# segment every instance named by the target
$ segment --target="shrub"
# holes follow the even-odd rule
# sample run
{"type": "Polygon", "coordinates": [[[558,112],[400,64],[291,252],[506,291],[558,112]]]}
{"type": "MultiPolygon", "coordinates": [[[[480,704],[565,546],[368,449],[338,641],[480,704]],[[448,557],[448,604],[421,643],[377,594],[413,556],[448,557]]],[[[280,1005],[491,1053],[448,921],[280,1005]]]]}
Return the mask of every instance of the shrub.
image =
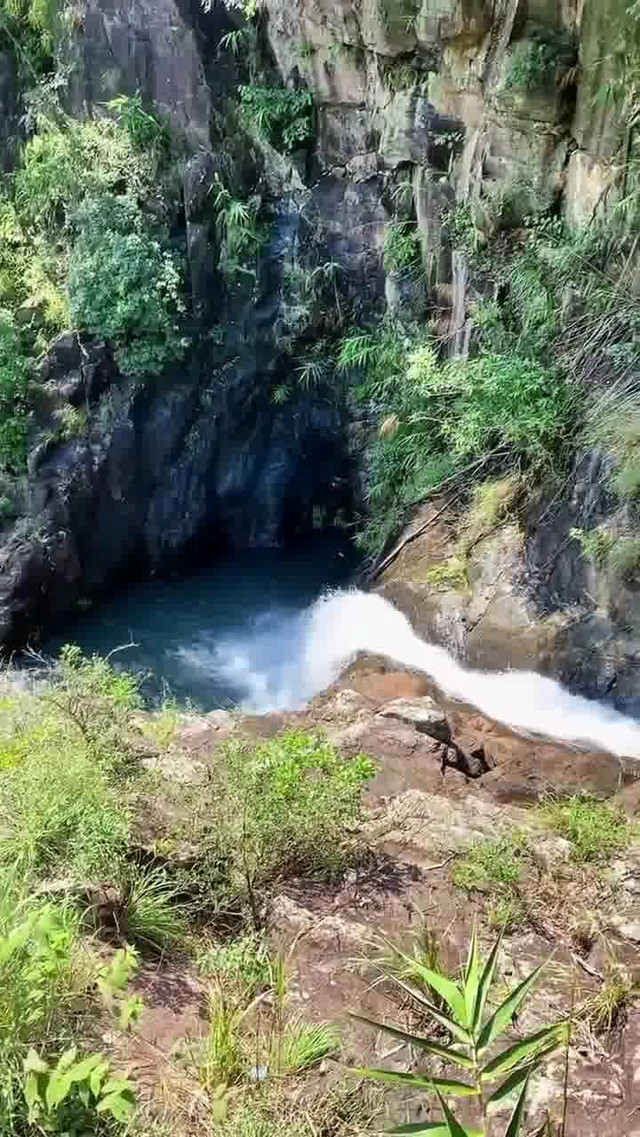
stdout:
{"type": "Polygon", "coordinates": [[[140,152],[146,152],[160,156],[168,151],[170,143],[170,134],[168,125],[153,112],[145,106],[141,96],[138,92],[135,96],[121,95],[107,102],[107,109],[113,116],[116,122],[123,128],[135,149],[140,152]]]}
{"type": "Polygon", "coordinates": [[[403,272],[418,269],[421,263],[421,248],[420,237],[414,222],[396,222],[391,225],[385,238],[384,249],[384,264],[387,271],[403,272]]]}
{"type": "Polygon", "coordinates": [[[250,999],[261,990],[266,989],[272,980],[272,963],[268,945],[263,935],[254,931],[232,940],[210,947],[199,960],[199,966],[202,974],[218,979],[221,985],[243,994],[250,999]]]}
{"type": "MultiPolygon", "coordinates": [[[[462,465],[490,450],[499,451],[506,457],[530,464],[550,463],[561,454],[575,429],[575,415],[580,406],[578,390],[570,385],[561,374],[526,355],[511,350],[487,352],[473,358],[441,363],[434,344],[423,330],[386,320],[375,333],[358,333],[343,340],[338,356],[338,370],[350,372],[361,380],[356,390],[360,399],[369,401],[383,424],[369,454],[371,505],[393,521],[403,506],[440,487],[462,465]]],[[[377,524],[365,533],[365,543],[370,552],[380,552],[382,539],[392,526],[377,524]]]]}
{"type": "Polygon", "coordinates": [[[258,224],[259,199],[247,202],[233,198],[227,189],[220,184],[214,199],[214,206],[216,213],[216,226],[221,247],[219,266],[226,278],[233,282],[242,275],[256,279],[255,259],[262,243],[262,236],[258,224]]]}
{"type": "Polygon", "coordinates": [[[140,153],[125,130],[109,118],[85,121],[63,120],[63,124],[41,117],[37,131],[24,148],[22,166],[16,173],[15,196],[18,209],[29,224],[44,229],[67,224],[80,203],[87,197],[95,197],[103,194],[128,192],[133,196],[143,197],[150,192],[156,171],[154,161],[147,152],[140,153]]]}
{"type": "Polygon", "coordinates": [[[160,869],[149,869],[145,871],[128,872],[117,920],[121,937],[144,950],[159,953],[175,950],[183,945],[187,934],[187,928],[183,906],[176,902],[181,892],[167,881],[166,874],[160,869]]]}
{"type": "Polygon", "coordinates": [[[477,891],[486,895],[490,902],[489,922],[508,931],[514,930],[526,919],[527,911],[517,887],[521,883],[523,865],[527,854],[526,835],[516,830],[507,837],[492,839],[482,839],[474,842],[456,864],[453,874],[454,884],[470,892],[477,891]]]}
{"type": "Polygon", "coordinates": [[[609,564],[614,574],[627,584],[632,583],[637,580],[640,573],[640,539],[624,538],[617,541],[611,546],[608,558],[609,564]]]}
{"type": "Polygon", "coordinates": [[[51,905],[27,896],[18,871],[3,869],[0,878],[0,1129],[6,1135],[25,1133],[27,1108],[23,1090],[23,1064],[31,1046],[48,1049],[70,1043],[82,1013],[88,1009],[90,986],[93,979],[79,946],[79,921],[70,909],[51,905]]]}
{"type": "Polygon", "coordinates": [[[180,323],[184,310],[180,272],[177,260],[145,227],[141,212],[132,201],[107,197],[87,201],[76,216],[80,233],[73,247],[70,290],[72,318],[79,329],[112,342],[116,361],[124,375],[135,378],[147,374],[157,374],[168,364],[184,355],[186,342],[181,332],[180,323]]]}
{"type": "Polygon", "coordinates": [[[242,116],[245,122],[259,131],[278,149],[290,153],[308,141],[312,136],[312,116],[313,98],[311,92],[304,90],[290,90],[252,85],[246,85],[239,88],[242,116]]]}
{"type": "Polygon", "coordinates": [[[552,800],[540,807],[540,817],[552,830],[570,841],[572,858],[580,863],[604,864],[616,853],[625,848],[632,839],[634,829],[622,811],[587,794],[578,794],[565,799],[552,800]]]}
{"type": "Polygon", "coordinates": [[[21,78],[27,84],[37,80],[50,69],[53,63],[52,55],[54,50],[58,10],[57,0],[0,0],[0,41],[7,41],[7,46],[15,52],[17,64],[21,78]]]}
{"type": "Polygon", "coordinates": [[[122,800],[122,790],[115,775],[125,769],[128,757],[125,743],[121,739],[128,711],[134,704],[135,680],[115,674],[104,660],[84,660],[77,650],[64,653],[59,667],[52,673],[52,688],[39,695],[20,694],[0,702],[0,812],[5,821],[0,839],[0,863],[18,863],[23,873],[40,877],[57,870],[83,878],[106,876],[112,880],[123,859],[128,832],[128,812],[122,800]]]}
{"type": "Polygon", "coordinates": [[[544,460],[554,453],[575,427],[575,421],[571,413],[575,400],[573,391],[559,374],[528,358],[490,353],[461,363],[452,363],[447,369],[440,389],[452,402],[443,427],[443,437],[449,440],[455,453],[465,457],[482,452],[502,443],[512,447],[514,451],[529,459],[544,460]]]}
{"type": "Polygon", "coordinates": [[[300,731],[288,731],[275,739],[252,748],[244,742],[227,743],[211,770],[211,825],[208,856],[219,866],[230,903],[235,896],[241,903],[248,904],[255,924],[259,924],[260,896],[263,889],[285,875],[312,873],[333,877],[344,871],[354,847],[349,832],[360,817],[362,784],[373,775],[373,764],[362,756],[351,760],[343,759],[335,746],[319,737],[300,731]]]}
{"type": "Polygon", "coordinates": [[[470,1137],[478,1132],[460,1124],[444,1099],[452,1096],[470,1099],[484,1132],[488,1111],[517,1092],[518,1099],[505,1132],[510,1137],[516,1137],[522,1130],[525,1104],[530,1081],[545,1059],[567,1041],[567,1023],[557,1022],[515,1042],[490,1058],[495,1044],[505,1033],[541,976],[544,965],[535,969],[495,1008],[490,999],[495,979],[501,939],[497,940],[486,962],[481,961],[475,932],[461,981],[457,982],[442,970],[411,964],[422,976],[422,985],[436,991],[441,996],[441,1004],[436,1007],[430,991],[427,995],[390,974],[389,980],[418,1002],[423,1012],[454,1040],[454,1046],[444,1045],[430,1036],[418,1037],[400,1025],[389,1025],[357,1015],[352,1016],[427,1055],[457,1067],[465,1080],[432,1075],[431,1071],[403,1074],[392,1070],[366,1068],[354,1072],[363,1076],[436,1095],[445,1119],[441,1127],[429,1122],[432,1128],[452,1137],[470,1137]]]}
{"type": "Polygon", "coordinates": [[[31,367],[31,361],[24,350],[21,334],[11,313],[6,309],[0,308],[0,466],[7,471],[18,473],[22,471],[26,462],[28,419],[27,389],[31,367]]]}
{"type": "Polygon", "coordinates": [[[547,85],[554,79],[558,57],[558,48],[547,42],[526,42],[518,45],[512,57],[504,86],[508,89],[519,88],[526,90],[534,90],[547,85]]]}

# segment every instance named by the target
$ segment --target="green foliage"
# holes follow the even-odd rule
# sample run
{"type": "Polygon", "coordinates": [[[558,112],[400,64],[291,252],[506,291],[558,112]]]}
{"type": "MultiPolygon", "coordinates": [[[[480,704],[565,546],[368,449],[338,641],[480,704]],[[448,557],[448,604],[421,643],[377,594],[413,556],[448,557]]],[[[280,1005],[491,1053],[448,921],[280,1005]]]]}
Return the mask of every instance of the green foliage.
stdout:
{"type": "Polygon", "coordinates": [[[310,140],[313,132],[313,121],[312,117],[313,99],[311,92],[303,89],[292,90],[252,85],[247,85],[239,87],[242,117],[247,125],[256,129],[268,139],[274,147],[289,154],[310,140]]]}
{"type": "Polygon", "coordinates": [[[447,1137],[484,1137],[488,1132],[488,1111],[517,1093],[517,1101],[505,1133],[506,1137],[514,1137],[521,1132],[526,1097],[531,1078],[545,1060],[567,1040],[567,1023],[559,1022],[518,1040],[492,1056],[496,1043],[506,1032],[541,976],[544,966],[534,969],[494,1010],[489,1002],[496,975],[500,938],[485,961],[481,961],[475,931],[462,978],[457,983],[440,968],[433,969],[408,960],[415,972],[421,974],[422,991],[391,974],[388,979],[418,1003],[423,1013],[448,1032],[454,1045],[445,1045],[429,1036],[418,1036],[401,1026],[382,1023],[357,1015],[353,1017],[430,1056],[459,1068],[464,1079],[435,1076],[430,1072],[408,1073],[368,1068],[354,1071],[361,1075],[437,1096],[444,1118],[440,1126],[429,1123],[411,1127],[411,1132],[447,1137]],[[444,1099],[452,1096],[466,1098],[475,1105],[481,1129],[470,1129],[458,1122],[444,1099]],[[439,993],[441,1004],[435,1005],[431,991],[439,993]]]}
{"type": "Polygon", "coordinates": [[[54,1066],[45,1061],[32,1047],[24,1061],[25,1095],[29,1112],[28,1121],[44,1133],[67,1134],[71,1137],[80,1137],[87,1132],[89,1124],[94,1129],[103,1114],[123,1126],[129,1121],[134,1111],[135,1101],[132,1081],[112,1075],[108,1062],[98,1053],[78,1058],[77,1046],[72,1046],[63,1052],[54,1066]]]}
{"type": "Polygon", "coordinates": [[[338,1052],[340,1048],[340,1032],[334,1027],[326,1023],[307,1024],[297,1019],[286,1024],[281,1041],[277,1049],[278,1065],[279,1072],[283,1074],[299,1074],[313,1068],[325,1058],[338,1052]]]}
{"type": "Polygon", "coordinates": [[[397,221],[390,226],[385,237],[384,250],[384,265],[387,270],[402,273],[418,270],[421,264],[421,248],[420,237],[414,222],[408,221],[397,221]]]}
{"type": "Polygon", "coordinates": [[[160,869],[133,872],[126,883],[123,907],[119,922],[122,934],[142,949],[158,953],[175,950],[183,945],[187,932],[184,910],[177,901],[181,891],[167,882],[166,874],[160,869]]]}
{"type": "Polygon", "coordinates": [[[216,226],[221,248],[219,266],[225,277],[231,284],[244,277],[256,279],[255,261],[262,244],[263,238],[258,222],[259,202],[257,198],[247,202],[233,198],[228,190],[219,184],[214,200],[214,207],[216,214],[216,226]]]}
{"type": "Polygon", "coordinates": [[[483,839],[475,841],[457,862],[453,874],[454,883],[460,888],[485,894],[491,902],[490,922],[511,931],[520,924],[527,915],[517,889],[522,879],[522,871],[527,855],[527,842],[524,834],[516,830],[508,836],[494,839],[483,839]]]}
{"type": "Polygon", "coordinates": [[[246,998],[251,999],[259,992],[269,987],[273,976],[271,956],[268,945],[262,933],[254,931],[227,942],[219,943],[206,950],[199,960],[200,971],[206,976],[211,976],[218,979],[220,985],[238,992],[243,992],[246,998]]]}
{"type": "Polygon", "coordinates": [[[15,177],[15,201],[20,214],[30,226],[48,230],[69,224],[83,199],[125,191],[133,197],[143,197],[150,194],[156,172],[156,162],[146,151],[141,152],[128,133],[110,118],[80,121],[70,119],[56,120],[41,118],[38,123],[38,130],[24,147],[22,164],[15,177]]]}
{"type": "Polygon", "coordinates": [[[20,76],[23,82],[31,84],[52,68],[58,20],[58,0],[0,0],[0,43],[12,49],[15,55],[20,76]]]}
{"type": "Polygon", "coordinates": [[[616,853],[624,849],[631,841],[635,830],[622,811],[587,794],[578,794],[565,799],[551,800],[539,808],[540,817],[547,826],[570,842],[572,858],[580,863],[604,864],[616,853]]]}
{"type": "Polygon", "coordinates": [[[124,130],[135,150],[150,155],[154,155],[158,160],[167,153],[170,145],[170,135],[167,123],[160,119],[158,115],[146,107],[139,92],[134,96],[121,95],[109,101],[106,105],[108,110],[115,120],[124,130]]]}
{"type": "Polygon", "coordinates": [[[156,375],[166,366],[183,355],[187,344],[180,327],[184,308],[180,270],[176,256],[165,248],[147,229],[141,212],[132,200],[107,197],[87,200],[75,216],[80,232],[73,249],[70,288],[72,318],[79,329],[113,344],[115,358],[122,373],[133,378],[147,374],[156,375]]]}
{"type": "Polygon", "coordinates": [[[0,896],[0,1131],[8,1137],[21,1135],[36,1127],[38,1132],[78,1135],[86,1133],[114,1133],[113,1122],[123,1123],[131,1116],[132,1086],[110,1073],[109,1066],[98,1053],[79,1058],[73,1040],[96,1027],[102,1008],[94,994],[97,982],[102,1002],[106,993],[112,999],[117,986],[119,1004],[125,1006],[124,990],[136,962],[130,958],[124,972],[117,959],[128,955],[119,952],[110,967],[100,967],[81,938],[79,917],[69,906],[57,906],[27,895],[19,871],[2,869],[0,896]]]}
{"type": "Polygon", "coordinates": [[[40,313],[42,331],[37,334],[34,348],[35,354],[46,345],[47,338],[62,330],[69,323],[69,309],[66,291],[66,275],[68,271],[68,257],[64,249],[51,246],[41,235],[28,232],[17,213],[14,202],[0,200],[0,304],[13,312],[26,300],[34,302],[40,313]]]}
{"type": "Polygon", "coordinates": [[[21,472],[26,464],[28,417],[27,389],[31,370],[31,362],[24,348],[21,334],[10,311],[0,307],[0,467],[14,473],[21,472]]]}
{"type": "Polygon", "coordinates": [[[531,91],[547,86],[554,79],[557,61],[557,51],[551,43],[527,41],[517,45],[512,57],[504,85],[508,89],[516,88],[531,91]]]}
{"type": "Polygon", "coordinates": [[[513,512],[522,487],[518,478],[513,475],[481,482],[473,487],[470,504],[464,519],[462,545],[463,550],[467,550],[483,536],[508,520],[513,512]]]}
{"type": "Polygon", "coordinates": [[[602,565],[606,562],[614,544],[614,540],[611,535],[598,529],[588,531],[578,528],[573,528],[569,531],[571,537],[579,542],[584,555],[598,565],[602,565]]]}
{"type": "Polygon", "coordinates": [[[461,588],[468,587],[468,574],[466,561],[459,557],[453,557],[433,565],[426,570],[424,574],[425,583],[435,587],[450,588],[461,588]]]}
{"type": "Polygon", "coordinates": [[[260,896],[264,889],[285,875],[316,874],[332,877],[342,873],[353,852],[353,841],[349,841],[349,832],[360,817],[362,785],[373,775],[373,764],[362,756],[349,760],[342,758],[336,747],[321,738],[301,731],[288,731],[273,740],[252,747],[242,742],[227,743],[210,772],[210,824],[208,858],[219,867],[221,895],[226,891],[229,905],[248,904],[254,922],[258,925],[260,896]]]}
{"type": "Polygon", "coordinates": [[[0,844],[0,864],[19,864],[23,873],[40,877],[59,870],[82,879],[103,874],[112,879],[122,861],[128,832],[128,814],[116,779],[127,770],[129,758],[123,737],[128,714],[136,700],[135,680],[115,673],[103,660],[84,660],[77,650],[67,650],[52,675],[52,688],[38,696],[23,695],[0,703],[0,812],[5,819],[0,844]]]}
{"type": "Polygon", "coordinates": [[[614,543],[609,551],[608,562],[613,574],[627,584],[637,581],[640,571],[640,539],[634,538],[621,538],[614,543]]]}
{"type": "MultiPolygon", "coordinates": [[[[362,378],[357,391],[360,399],[369,401],[381,422],[378,438],[369,452],[371,510],[381,511],[385,518],[395,519],[404,505],[439,487],[451,474],[487,451],[495,450],[521,462],[541,465],[551,462],[575,429],[575,410],[580,394],[556,371],[517,351],[489,351],[473,358],[440,363],[435,345],[425,331],[385,320],[375,333],[360,333],[343,339],[338,357],[338,368],[362,378]]],[[[363,535],[365,545],[372,554],[382,551],[381,539],[391,529],[379,521],[363,535]]]]}
{"type": "Polygon", "coordinates": [[[578,1008],[576,1018],[585,1023],[597,1034],[607,1033],[617,1026],[623,1025],[626,1008],[631,999],[638,996],[640,989],[627,969],[615,956],[611,951],[607,951],[606,965],[599,990],[587,998],[578,1008]]]}

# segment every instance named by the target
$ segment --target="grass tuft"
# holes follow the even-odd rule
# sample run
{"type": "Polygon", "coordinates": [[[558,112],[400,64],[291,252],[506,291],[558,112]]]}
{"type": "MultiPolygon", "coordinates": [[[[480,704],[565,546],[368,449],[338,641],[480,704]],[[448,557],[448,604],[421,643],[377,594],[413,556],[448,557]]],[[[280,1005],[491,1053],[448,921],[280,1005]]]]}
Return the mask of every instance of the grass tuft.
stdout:
{"type": "Polygon", "coordinates": [[[544,824],[570,842],[572,859],[580,863],[590,863],[603,864],[608,862],[612,856],[627,847],[633,836],[634,828],[622,811],[587,794],[578,794],[565,799],[552,800],[538,807],[538,812],[544,824]]]}

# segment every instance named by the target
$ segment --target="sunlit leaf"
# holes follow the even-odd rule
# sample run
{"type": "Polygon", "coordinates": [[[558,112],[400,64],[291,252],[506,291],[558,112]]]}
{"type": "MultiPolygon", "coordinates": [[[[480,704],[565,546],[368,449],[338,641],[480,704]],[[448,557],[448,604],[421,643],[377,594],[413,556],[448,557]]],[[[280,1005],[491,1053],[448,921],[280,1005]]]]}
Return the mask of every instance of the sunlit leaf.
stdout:
{"type": "Polygon", "coordinates": [[[469,1131],[465,1130],[459,1123],[442,1096],[436,1088],[436,1092],[447,1123],[449,1137],[470,1137],[469,1131]]]}
{"type": "Polygon", "coordinates": [[[393,1083],[403,1084],[422,1089],[438,1089],[447,1094],[454,1096],[471,1096],[477,1093],[476,1087],[459,1081],[418,1075],[376,1068],[363,1067],[350,1070],[355,1075],[393,1083]]]}
{"type": "Polygon", "coordinates": [[[474,1014],[473,1027],[478,1028],[481,1022],[488,994],[493,982],[497,965],[498,955],[502,940],[502,933],[498,937],[487,960],[480,980],[474,1014]]]}
{"type": "Polygon", "coordinates": [[[491,1096],[488,1100],[487,1104],[493,1106],[498,1104],[520,1087],[531,1075],[532,1072],[538,1067],[538,1063],[534,1062],[518,1068],[512,1072],[491,1096]]]}
{"type": "Polygon", "coordinates": [[[520,1096],[513,1113],[508,1127],[504,1137],[517,1137],[521,1127],[524,1116],[524,1110],[527,1091],[528,1090],[529,1078],[527,1077],[522,1089],[520,1096]]]}
{"type": "Polygon", "coordinates": [[[435,1006],[417,989],[398,978],[394,977],[394,983],[414,999],[435,1019],[463,1043],[469,1045],[473,1042],[470,1033],[454,1019],[435,1006]]]}
{"type": "Polygon", "coordinates": [[[553,1040],[552,1050],[562,1043],[566,1037],[567,1023],[556,1023],[518,1042],[487,1063],[482,1071],[482,1081],[489,1081],[495,1079],[523,1061],[538,1054],[542,1048],[549,1049],[545,1044],[553,1040]]]}
{"type": "Polygon", "coordinates": [[[499,1036],[512,1020],[514,1015],[527,997],[539,978],[546,964],[546,962],[533,970],[503,1002],[485,1025],[478,1041],[478,1049],[481,1051],[485,1049],[499,1036]]]}
{"type": "MultiPolygon", "coordinates": [[[[450,1137],[450,1131],[449,1127],[446,1123],[438,1122],[421,1122],[405,1124],[393,1129],[384,1131],[386,1137],[405,1137],[425,1135],[425,1137],[450,1137]]],[[[475,1130],[465,1130],[467,1137],[483,1137],[482,1131],[473,1129],[475,1130]]]]}
{"type": "Polygon", "coordinates": [[[424,983],[436,991],[447,1003],[456,1016],[459,1023],[464,1027],[469,1026],[464,996],[457,984],[440,973],[432,970],[414,958],[409,956],[398,948],[394,948],[395,954],[409,965],[413,973],[420,976],[424,983]]]}
{"type": "Polygon", "coordinates": [[[474,924],[469,950],[464,980],[464,996],[467,1015],[467,1023],[473,1027],[475,1023],[475,1011],[480,981],[480,962],[476,928],[474,924]]]}
{"type": "Polygon", "coordinates": [[[414,1035],[397,1027],[374,1020],[350,1011],[350,1017],[382,1031],[407,1043],[425,1052],[470,1069],[474,1067],[471,1059],[461,1052],[434,1042],[429,1039],[414,1035]]]}

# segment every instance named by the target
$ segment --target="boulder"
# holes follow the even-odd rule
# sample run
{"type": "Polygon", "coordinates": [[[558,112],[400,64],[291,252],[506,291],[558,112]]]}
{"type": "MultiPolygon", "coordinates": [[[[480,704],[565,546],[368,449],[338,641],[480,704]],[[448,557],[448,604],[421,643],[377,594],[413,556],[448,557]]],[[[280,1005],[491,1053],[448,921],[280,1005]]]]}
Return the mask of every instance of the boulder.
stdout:
{"type": "Polygon", "coordinates": [[[470,736],[456,737],[454,746],[456,757],[456,766],[471,778],[477,778],[487,771],[488,766],[483,743],[477,739],[470,736]]]}
{"type": "Polygon", "coordinates": [[[403,698],[395,700],[384,707],[379,713],[379,717],[395,719],[412,726],[421,733],[426,734],[439,742],[448,743],[451,738],[450,727],[446,716],[434,700],[427,696],[416,698],[403,698]]]}

